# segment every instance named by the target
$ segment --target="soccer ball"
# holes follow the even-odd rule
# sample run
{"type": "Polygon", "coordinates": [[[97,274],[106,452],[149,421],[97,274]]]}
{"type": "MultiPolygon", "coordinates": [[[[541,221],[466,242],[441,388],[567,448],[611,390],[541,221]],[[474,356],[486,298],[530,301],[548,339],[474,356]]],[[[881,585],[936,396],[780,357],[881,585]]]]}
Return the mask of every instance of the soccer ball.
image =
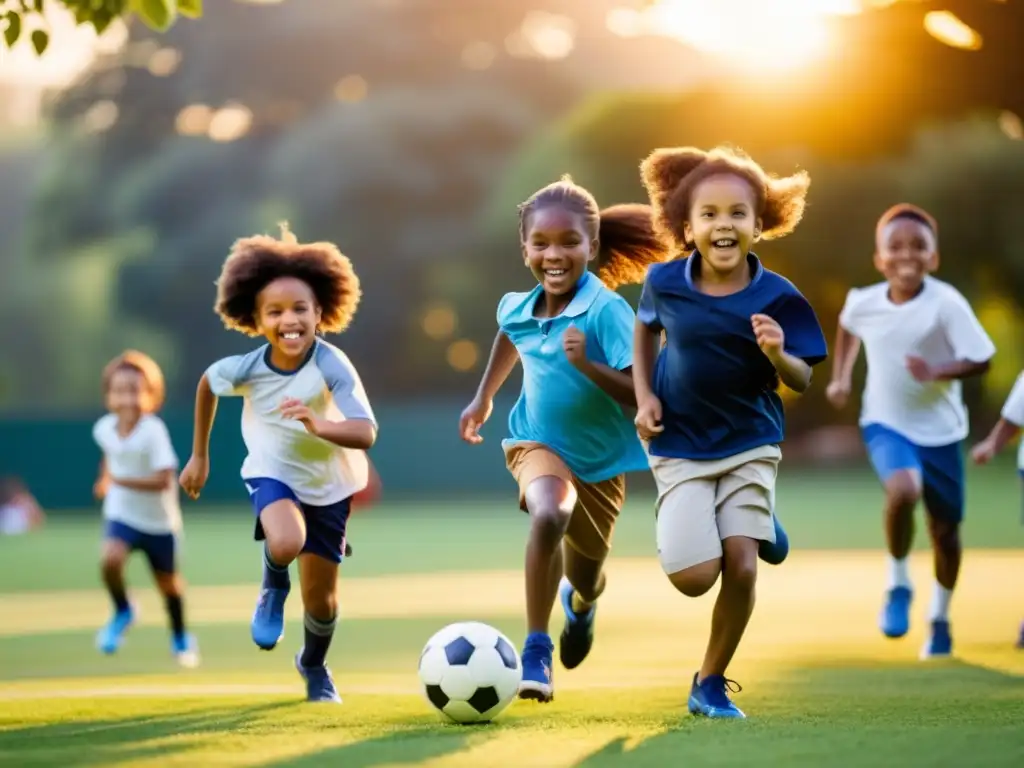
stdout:
{"type": "Polygon", "coordinates": [[[419,674],[427,701],[450,720],[462,724],[488,722],[501,713],[516,696],[522,677],[522,670],[518,654],[508,638],[491,626],[476,621],[448,625],[428,640],[420,657],[419,674]]]}

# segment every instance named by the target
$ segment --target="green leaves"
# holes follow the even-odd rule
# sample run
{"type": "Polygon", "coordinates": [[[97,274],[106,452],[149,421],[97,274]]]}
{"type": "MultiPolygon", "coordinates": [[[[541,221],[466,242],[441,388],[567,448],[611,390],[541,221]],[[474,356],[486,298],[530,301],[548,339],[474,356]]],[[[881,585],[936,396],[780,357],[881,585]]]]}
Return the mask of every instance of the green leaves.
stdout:
{"type": "Polygon", "coordinates": [[[12,10],[5,14],[6,26],[4,32],[4,39],[8,48],[13,47],[19,39],[21,34],[22,24],[21,15],[17,12],[12,10]]]}
{"type": "Polygon", "coordinates": [[[161,32],[165,31],[171,27],[176,19],[178,11],[178,2],[174,0],[131,0],[130,8],[150,28],[161,32]]]}
{"type": "Polygon", "coordinates": [[[42,55],[49,47],[50,37],[43,13],[48,3],[61,5],[71,12],[79,25],[91,24],[98,34],[102,34],[116,19],[137,15],[147,27],[160,32],[167,31],[174,23],[179,15],[193,19],[201,18],[204,10],[202,0],[0,0],[0,27],[3,31],[3,45],[10,49],[23,38],[27,29],[32,29],[29,39],[37,55],[42,55]],[[13,5],[17,10],[9,9],[13,5]]]}

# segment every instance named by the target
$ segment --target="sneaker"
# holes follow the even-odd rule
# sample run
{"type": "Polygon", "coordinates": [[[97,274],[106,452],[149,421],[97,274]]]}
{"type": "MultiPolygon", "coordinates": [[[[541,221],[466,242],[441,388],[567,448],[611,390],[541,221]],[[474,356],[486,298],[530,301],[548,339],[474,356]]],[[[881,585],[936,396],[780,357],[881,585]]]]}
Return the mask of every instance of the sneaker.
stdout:
{"type": "Polygon", "coordinates": [[[288,589],[278,589],[262,588],[260,595],[251,623],[251,635],[255,644],[262,650],[272,650],[284,636],[284,610],[285,602],[289,593],[288,589]]]}
{"type": "Polygon", "coordinates": [[[879,619],[880,629],[885,636],[891,638],[901,638],[909,632],[909,612],[912,599],[912,591],[906,587],[898,586],[888,591],[885,605],[879,619]]]}
{"type": "Polygon", "coordinates": [[[688,708],[691,714],[698,716],[705,716],[711,718],[736,719],[745,719],[745,714],[729,699],[729,692],[738,693],[743,689],[739,684],[720,675],[709,676],[698,684],[698,674],[695,674],[688,702],[688,708]]]}
{"type": "Polygon", "coordinates": [[[113,654],[119,649],[124,639],[125,634],[136,618],[133,609],[130,605],[127,609],[116,611],[110,621],[97,633],[96,642],[98,650],[105,654],[113,654]]]}
{"type": "Polygon", "coordinates": [[[198,649],[198,645],[193,635],[186,633],[172,636],[172,653],[175,657],[179,665],[185,668],[194,668],[199,666],[200,659],[198,649]]]}
{"type": "Polygon", "coordinates": [[[596,613],[596,604],[583,614],[576,613],[572,607],[573,588],[569,581],[563,577],[559,590],[560,602],[566,618],[559,642],[560,660],[564,668],[573,669],[583,662],[592,648],[594,637],[594,621],[596,613]]]}
{"type": "Polygon", "coordinates": [[[312,702],[336,703],[341,704],[342,700],[336,689],[331,672],[326,665],[318,667],[304,667],[301,662],[302,650],[295,656],[295,667],[306,683],[307,691],[307,700],[312,702]]]}
{"type": "Polygon", "coordinates": [[[550,702],[553,698],[552,667],[553,643],[547,634],[538,632],[528,635],[521,654],[522,672],[522,680],[519,687],[518,698],[534,700],[544,703],[550,702]]]}
{"type": "Polygon", "coordinates": [[[773,521],[776,539],[774,543],[769,541],[763,540],[759,542],[759,558],[767,563],[771,565],[779,565],[788,557],[790,547],[788,536],[777,516],[773,513],[773,521]]]}
{"type": "Polygon", "coordinates": [[[949,658],[952,654],[952,640],[949,621],[943,620],[936,620],[931,622],[931,629],[930,634],[920,654],[922,660],[938,658],[949,658]]]}

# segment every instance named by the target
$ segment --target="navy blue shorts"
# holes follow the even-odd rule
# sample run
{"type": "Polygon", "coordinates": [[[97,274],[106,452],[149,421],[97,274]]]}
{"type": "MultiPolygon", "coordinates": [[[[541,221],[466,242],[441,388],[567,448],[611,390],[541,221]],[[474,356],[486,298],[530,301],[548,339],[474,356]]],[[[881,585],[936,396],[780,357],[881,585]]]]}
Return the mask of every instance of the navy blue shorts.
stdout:
{"type": "Polygon", "coordinates": [[[126,544],[130,551],[140,550],[144,553],[150,565],[151,569],[155,572],[172,574],[176,572],[177,537],[174,533],[158,534],[146,533],[124,523],[117,521],[107,520],[105,528],[105,538],[119,540],[126,544]]]}
{"type": "Polygon", "coordinates": [[[259,542],[266,538],[259,516],[263,509],[275,502],[284,499],[292,500],[302,513],[306,526],[306,539],[302,552],[311,553],[335,563],[342,562],[345,550],[347,522],[351,511],[351,497],[330,505],[318,506],[302,503],[289,486],[277,480],[269,478],[254,478],[244,480],[256,515],[255,538],[259,542]]]}
{"type": "Polygon", "coordinates": [[[895,471],[902,470],[915,470],[922,479],[924,503],[928,514],[937,519],[957,523],[963,520],[965,501],[965,478],[962,443],[958,442],[942,446],[919,446],[900,434],[880,424],[865,425],[862,431],[869,458],[879,478],[884,484],[895,471]]]}

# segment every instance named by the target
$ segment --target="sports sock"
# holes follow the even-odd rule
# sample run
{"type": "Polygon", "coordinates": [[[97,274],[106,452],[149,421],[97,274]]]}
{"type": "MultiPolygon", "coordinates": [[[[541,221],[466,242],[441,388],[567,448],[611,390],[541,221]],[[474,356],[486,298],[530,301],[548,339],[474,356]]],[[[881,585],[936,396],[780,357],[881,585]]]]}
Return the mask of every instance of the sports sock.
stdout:
{"type": "Polygon", "coordinates": [[[325,663],[325,658],[331,644],[337,621],[337,616],[325,621],[316,619],[307,612],[304,616],[304,638],[305,642],[300,661],[303,667],[310,668],[322,667],[325,663]]]}
{"type": "Polygon", "coordinates": [[[183,615],[183,606],[182,597],[177,595],[169,595],[165,597],[165,604],[171,626],[172,633],[176,636],[182,636],[185,632],[185,627],[183,615]]]}
{"type": "Polygon", "coordinates": [[[898,559],[891,556],[889,558],[889,583],[890,589],[898,587],[911,588],[911,583],[909,573],[909,568],[907,558],[898,559]]]}
{"type": "Polygon", "coordinates": [[[934,588],[930,610],[930,621],[948,621],[949,606],[951,599],[952,591],[944,587],[940,584],[936,582],[934,588]]]}
{"type": "Polygon", "coordinates": [[[290,579],[288,566],[281,566],[274,562],[269,552],[268,547],[264,543],[263,557],[264,563],[262,585],[264,589],[290,589],[290,579]]]}

